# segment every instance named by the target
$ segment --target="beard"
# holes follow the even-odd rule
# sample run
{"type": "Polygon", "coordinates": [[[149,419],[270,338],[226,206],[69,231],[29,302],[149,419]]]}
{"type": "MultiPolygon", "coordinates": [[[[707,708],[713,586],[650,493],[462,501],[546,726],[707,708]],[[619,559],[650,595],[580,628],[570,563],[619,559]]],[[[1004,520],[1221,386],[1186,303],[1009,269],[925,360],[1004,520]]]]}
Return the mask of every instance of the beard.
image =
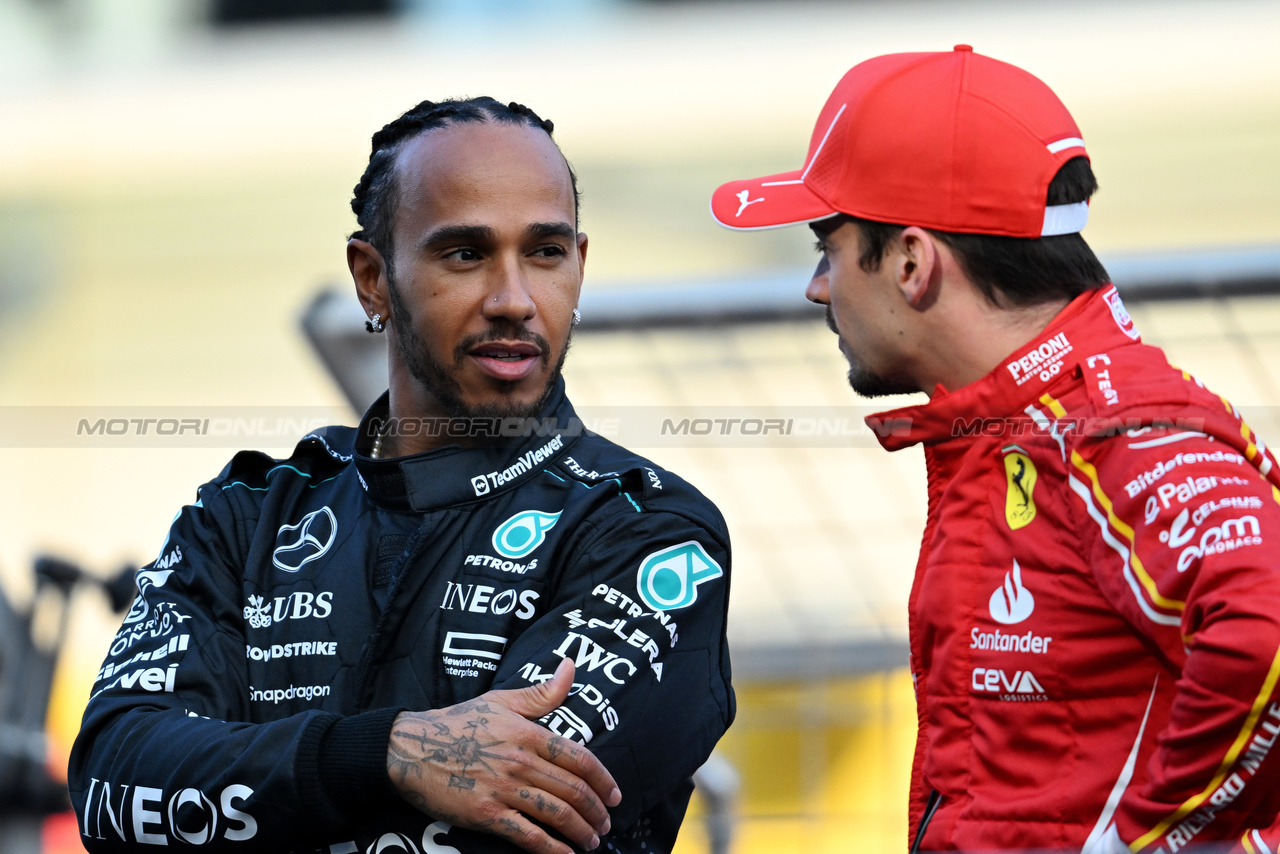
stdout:
{"type": "MultiPolygon", "coordinates": [[[[921,390],[911,378],[900,372],[885,374],[875,372],[853,353],[846,342],[840,337],[840,349],[849,365],[847,379],[851,388],[860,396],[871,398],[913,393],[921,390]]],[[[828,306],[826,312],[826,321],[828,328],[838,336],[840,335],[834,319],[832,308],[828,306]]]]}
{"type": "Polygon", "coordinates": [[[541,350],[539,358],[544,368],[550,361],[551,349],[547,340],[521,324],[503,321],[492,324],[486,332],[469,335],[459,342],[452,353],[453,367],[446,366],[434,357],[413,324],[411,316],[401,297],[389,266],[387,274],[391,312],[400,357],[412,377],[427,390],[452,418],[532,418],[541,412],[556,386],[569,350],[572,330],[550,374],[546,385],[536,400],[526,403],[504,399],[507,393],[515,390],[517,382],[499,382],[499,401],[470,406],[463,400],[461,387],[454,375],[458,365],[476,345],[498,340],[517,340],[531,342],[541,350]]]}

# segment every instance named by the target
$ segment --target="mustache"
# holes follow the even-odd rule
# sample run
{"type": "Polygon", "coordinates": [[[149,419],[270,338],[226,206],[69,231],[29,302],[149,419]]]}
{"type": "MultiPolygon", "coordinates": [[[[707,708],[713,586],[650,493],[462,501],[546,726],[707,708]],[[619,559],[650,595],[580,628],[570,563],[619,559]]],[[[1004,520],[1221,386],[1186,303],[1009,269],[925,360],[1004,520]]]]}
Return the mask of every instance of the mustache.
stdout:
{"type": "Polygon", "coordinates": [[[825,312],[825,318],[826,324],[829,330],[834,333],[839,334],[839,331],[836,325],[832,306],[828,305],[825,312]]]}
{"type": "Polygon", "coordinates": [[[533,332],[524,324],[496,323],[483,332],[469,335],[460,340],[453,353],[455,362],[459,362],[467,356],[471,350],[480,345],[494,341],[513,340],[531,343],[539,348],[541,361],[546,362],[550,356],[550,344],[543,336],[533,332]]]}

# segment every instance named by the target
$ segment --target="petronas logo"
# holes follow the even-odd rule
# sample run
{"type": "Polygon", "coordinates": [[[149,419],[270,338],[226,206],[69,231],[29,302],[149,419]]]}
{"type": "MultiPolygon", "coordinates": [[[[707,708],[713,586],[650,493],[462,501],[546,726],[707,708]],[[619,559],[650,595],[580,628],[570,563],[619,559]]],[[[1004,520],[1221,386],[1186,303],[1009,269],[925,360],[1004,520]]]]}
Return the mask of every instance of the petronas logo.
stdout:
{"type": "Polygon", "coordinates": [[[495,531],[492,538],[493,547],[502,556],[513,559],[520,559],[530,554],[544,542],[547,532],[551,530],[559,520],[561,513],[549,513],[533,510],[527,510],[516,514],[500,525],[495,531]]]}
{"type": "Polygon", "coordinates": [[[642,561],[637,578],[638,591],[642,600],[655,611],[668,611],[686,607],[694,603],[697,597],[697,588],[700,584],[723,575],[723,570],[697,541],[689,541],[651,554],[642,561]]]}

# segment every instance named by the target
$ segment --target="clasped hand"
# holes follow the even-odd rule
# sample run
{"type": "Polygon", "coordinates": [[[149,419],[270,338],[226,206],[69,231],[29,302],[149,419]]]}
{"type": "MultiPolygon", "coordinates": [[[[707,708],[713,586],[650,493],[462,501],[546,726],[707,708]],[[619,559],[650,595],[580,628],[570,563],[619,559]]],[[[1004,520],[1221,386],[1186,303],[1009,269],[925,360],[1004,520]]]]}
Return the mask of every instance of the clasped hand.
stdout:
{"type": "Polygon", "coordinates": [[[490,691],[474,699],[444,709],[400,713],[393,724],[388,753],[388,772],[397,790],[411,804],[426,813],[454,825],[497,835],[534,854],[573,854],[571,849],[534,822],[553,828],[585,850],[595,849],[611,826],[606,806],[616,806],[622,797],[611,775],[589,750],[532,722],[561,706],[573,685],[574,665],[564,658],[550,681],[525,688],[490,691]]]}

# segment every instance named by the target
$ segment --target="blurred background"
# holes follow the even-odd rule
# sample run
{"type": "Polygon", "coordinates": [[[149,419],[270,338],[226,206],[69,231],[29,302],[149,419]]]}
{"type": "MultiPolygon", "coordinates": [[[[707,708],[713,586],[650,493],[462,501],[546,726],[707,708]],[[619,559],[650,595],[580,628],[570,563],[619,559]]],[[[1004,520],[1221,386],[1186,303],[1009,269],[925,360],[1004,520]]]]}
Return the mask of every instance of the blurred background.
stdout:
{"type": "MultiPolygon", "coordinates": [[[[344,263],[344,238],[356,227],[348,203],[374,131],[421,99],[484,94],[525,103],[556,123],[556,138],[578,173],[590,246],[583,324],[565,373],[581,412],[619,430],[617,438],[699,485],[724,511],[736,543],[730,628],[740,717],[721,745],[720,788],[732,795],[736,854],[904,850],[905,798],[916,721],[906,660],[906,601],[924,514],[924,468],[917,450],[887,455],[859,427],[862,415],[906,401],[859,401],[848,389],[834,339],[801,299],[814,256],[807,228],[737,235],[716,227],[708,214],[709,192],[722,181],[801,166],[814,118],[847,67],[881,52],[949,49],[958,42],[1031,70],[1056,90],[1078,119],[1101,184],[1085,234],[1110,268],[1144,337],[1246,411],[1261,435],[1280,442],[1273,411],[1280,400],[1280,3],[1239,0],[1030,2],[733,2],[718,0],[0,0],[0,584],[37,651],[55,660],[45,740],[17,739],[61,775],[89,688],[118,620],[93,585],[35,581],[33,558],[56,553],[107,579],[124,564],[152,561],[175,511],[242,446],[285,455],[308,426],[358,417],[301,326],[319,293],[336,288],[323,328],[363,335],[344,263]],[[76,435],[80,418],[220,418],[227,429],[205,439],[76,435]],[[661,435],[661,418],[797,417],[813,429],[791,437],[661,435]],[[45,615],[36,592],[57,587],[67,619],[45,615]]],[[[57,819],[33,831],[48,854],[80,851],[74,820],[57,819]]],[[[678,847],[683,854],[709,849],[710,825],[688,821],[678,847]]],[[[0,683],[20,672],[16,641],[5,641],[0,683]]],[[[0,755],[18,742],[0,724],[0,755]]]]}

